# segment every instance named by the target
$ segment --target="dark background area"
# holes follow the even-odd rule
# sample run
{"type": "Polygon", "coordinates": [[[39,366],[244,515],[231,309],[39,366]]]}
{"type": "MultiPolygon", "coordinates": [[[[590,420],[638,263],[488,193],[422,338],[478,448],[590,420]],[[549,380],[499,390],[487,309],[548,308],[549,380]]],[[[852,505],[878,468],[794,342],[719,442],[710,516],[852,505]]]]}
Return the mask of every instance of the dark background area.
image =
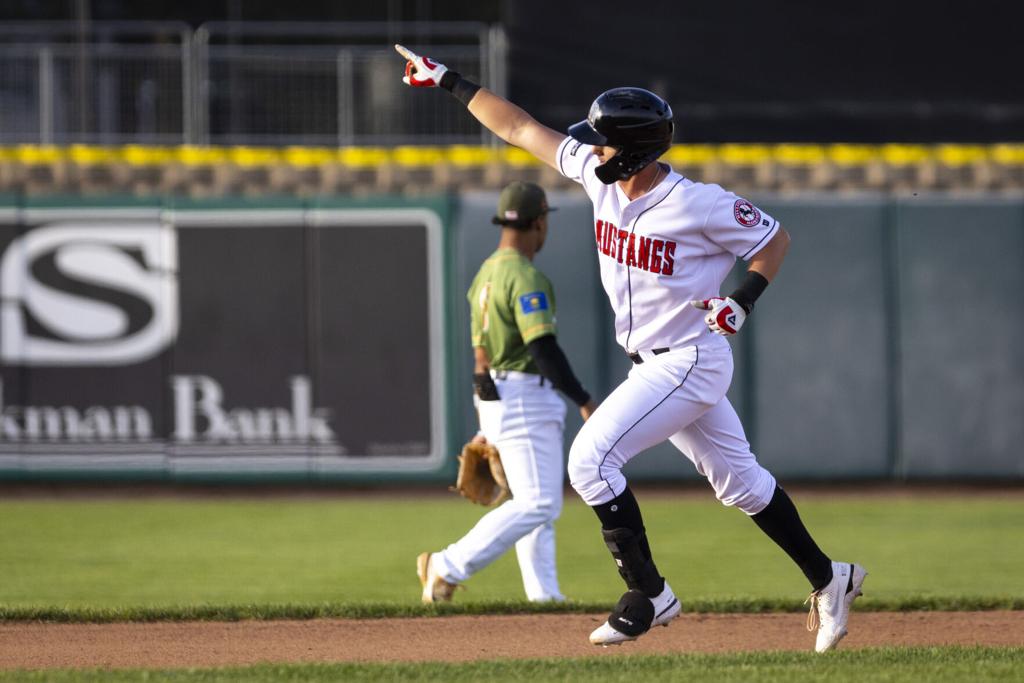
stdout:
{"type": "Polygon", "coordinates": [[[990,0],[967,3],[886,2],[824,3],[801,0],[779,3],[739,0],[718,3],[654,2],[639,10],[635,4],[571,0],[555,3],[537,1],[393,0],[371,3],[301,0],[286,3],[257,0],[69,0],[48,2],[9,0],[0,5],[0,20],[180,20],[196,26],[206,21],[474,21],[503,25],[509,38],[509,96],[549,126],[561,128],[583,117],[591,100],[604,89],[620,85],[637,85],[657,91],[672,103],[679,123],[677,142],[766,141],[937,142],[1024,141],[1024,88],[1020,73],[1024,6],[990,0]]]}

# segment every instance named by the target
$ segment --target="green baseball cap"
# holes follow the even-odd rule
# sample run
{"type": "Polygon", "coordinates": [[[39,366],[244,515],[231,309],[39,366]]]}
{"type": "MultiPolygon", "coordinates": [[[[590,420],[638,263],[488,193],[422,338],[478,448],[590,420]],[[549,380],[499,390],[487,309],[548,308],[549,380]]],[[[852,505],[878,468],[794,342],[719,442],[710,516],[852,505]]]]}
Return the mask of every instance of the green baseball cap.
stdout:
{"type": "Polygon", "coordinates": [[[523,225],[555,209],[548,206],[544,190],[537,184],[519,181],[513,181],[504,188],[500,195],[496,214],[491,221],[496,224],[510,222],[523,225]]]}

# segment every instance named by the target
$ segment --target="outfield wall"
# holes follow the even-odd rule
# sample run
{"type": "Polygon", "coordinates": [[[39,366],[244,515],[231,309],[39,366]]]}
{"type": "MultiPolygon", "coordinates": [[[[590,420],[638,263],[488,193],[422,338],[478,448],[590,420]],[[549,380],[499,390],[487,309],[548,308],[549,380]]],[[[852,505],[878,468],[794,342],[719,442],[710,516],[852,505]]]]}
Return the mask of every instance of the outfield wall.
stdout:
{"type": "MultiPolygon", "coordinates": [[[[453,474],[455,449],[475,428],[470,389],[471,358],[465,292],[478,264],[494,247],[498,234],[489,219],[498,195],[484,192],[451,197],[308,202],[294,200],[155,203],[107,200],[0,201],[0,478],[313,481],[447,480],[453,474]]],[[[1016,348],[1024,330],[1024,311],[1015,294],[1024,290],[1024,201],[1017,199],[928,197],[753,198],[787,227],[794,240],[783,271],[733,344],[737,363],[731,396],[761,460],[786,478],[1024,478],[1024,362],[1016,348]]],[[[600,398],[628,372],[629,362],[613,341],[610,312],[598,279],[589,202],[580,192],[557,193],[548,244],[535,262],[552,278],[557,296],[559,338],[585,385],[600,398]]],[[[669,446],[661,446],[628,465],[633,476],[649,479],[695,478],[692,466],[669,446]]],[[[580,424],[570,409],[567,444],[580,424]]]]}

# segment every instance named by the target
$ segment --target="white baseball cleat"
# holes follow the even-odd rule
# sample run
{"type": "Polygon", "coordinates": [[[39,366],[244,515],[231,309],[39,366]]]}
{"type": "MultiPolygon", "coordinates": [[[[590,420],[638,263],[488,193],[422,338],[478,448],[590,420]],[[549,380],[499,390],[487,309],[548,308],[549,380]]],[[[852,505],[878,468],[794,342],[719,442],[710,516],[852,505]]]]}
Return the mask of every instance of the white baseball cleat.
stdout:
{"type": "Polygon", "coordinates": [[[428,604],[438,602],[450,602],[458,584],[448,582],[436,572],[432,560],[432,553],[424,552],[417,557],[417,573],[422,586],[422,602],[428,604]]]}
{"type": "Polygon", "coordinates": [[[807,599],[811,604],[807,622],[807,631],[814,631],[817,627],[817,636],[815,650],[820,653],[832,650],[847,633],[847,624],[853,601],[862,594],[861,588],[867,573],[864,568],[857,564],[832,562],[833,578],[824,588],[811,594],[807,599]]]}
{"type": "MultiPolygon", "coordinates": [[[[590,634],[589,639],[592,644],[606,646],[634,640],[656,626],[667,626],[669,622],[681,613],[681,605],[666,580],[662,592],[654,598],[648,598],[653,607],[653,618],[649,627],[633,635],[622,632],[611,625],[610,621],[616,617],[614,612],[612,617],[590,634]]],[[[632,626],[626,615],[617,617],[632,626]]]]}

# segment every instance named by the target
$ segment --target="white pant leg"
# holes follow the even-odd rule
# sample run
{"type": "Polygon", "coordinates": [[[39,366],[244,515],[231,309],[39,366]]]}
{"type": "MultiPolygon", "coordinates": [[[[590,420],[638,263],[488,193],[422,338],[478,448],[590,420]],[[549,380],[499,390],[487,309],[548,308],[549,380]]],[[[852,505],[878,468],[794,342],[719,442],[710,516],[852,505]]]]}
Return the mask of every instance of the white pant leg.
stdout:
{"type": "Polygon", "coordinates": [[[492,562],[511,547],[516,546],[526,594],[530,600],[562,599],[557,580],[553,523],[562,508],[564,403],[549,386],[541,387],[537,381],[495,380],[501,400],[479,402],[479,409],[482,429],[486,438],[498,448],[513,497],[487,514],[462,538],[433,557],[443,578],[453,582],[462,582],[492,562]]]}
{"type": "Polygon", "coordinates": [[[718,498],[724,505],[737,507],[752,516],[763,510],[772,499],[777,484],[772,474],[760,466],[751,450],[739,418],[727,398],[723,397],[718,403],[690,424],[671,437],[671,442],[693,462],[698,472],[708,479],[718,498]]]}
{"type": "MultiPolygon", "coordinates": [[[[565,404],[549,389],[550,396],[535,408],[544,411],[547,415],[535,415],[528,421],[530,425],[526,440],[532,448],[531,457],[524,462],[532,464],[532,472],[514,463],[512,475],[506,470],[513,496],[521,498],[534,507],[545,521],[536,526],[514,544],[527,598],[532,601],[565,600],[559,589],[557,576],[554,522],[562,510],[564,473],[563,447],[565,404]]],[[[515,443],[522,437],[514,436],[504,441],[515,443]]],[[[511,452],[523,453],[522,449],[511,452]]],[[[499,452],[503,452],[499,444],[499,452]]]]}
{"type": "Polygon", "coordinates": [[[527,599],[531,601],[563,601],[565,598],[560,591],[557,576],[554,522],[547,522],[535,528],[516,542],[515,547],[527,599]]]}
{"type": "Polygon", "coordinates": [[[732,359],[729,347],[687,348],[652,357],[643,363],[633,366],[626,380],[616,388],[584,425],[572,445],[569,458],[569,474],[572,485],[587,504],[593,506],[607,502],[622,493],[627,485],[621,469],[631,458],[644,450],[664,441],[700,417],[724,397],[732,376],[732,359]]]}

